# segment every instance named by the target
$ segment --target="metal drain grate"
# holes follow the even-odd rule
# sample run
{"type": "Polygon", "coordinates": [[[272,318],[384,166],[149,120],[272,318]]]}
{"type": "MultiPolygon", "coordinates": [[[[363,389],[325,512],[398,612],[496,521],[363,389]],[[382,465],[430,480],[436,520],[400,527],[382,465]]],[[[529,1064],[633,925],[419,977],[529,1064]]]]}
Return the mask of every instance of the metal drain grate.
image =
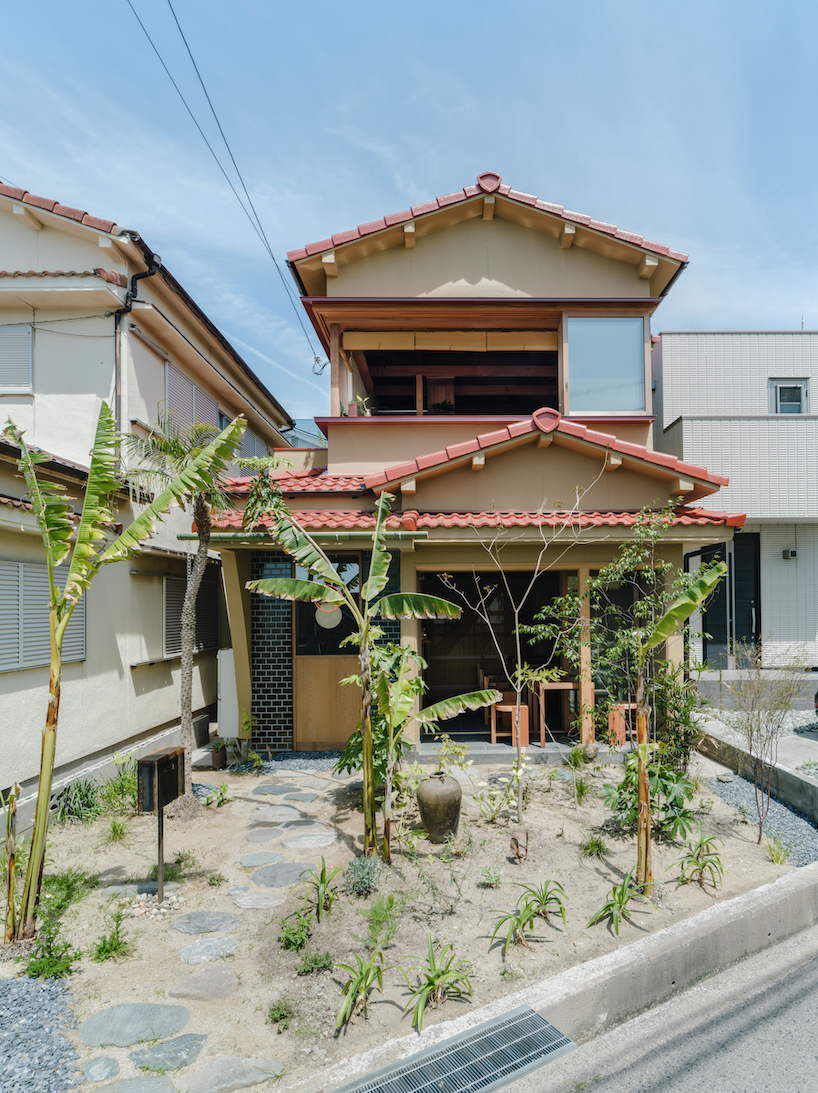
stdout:
{"type": "Polygon", "coordinates": [[[521,1006],[496,1019],[485,1022],[434,1047],[415,1054],[399,1064],[381,1069],[363,1079],[336,1089],[333,1093],[470,1093],[497,1089],[574,1048],[575,1044],[528,1006],[521,1006]]]}

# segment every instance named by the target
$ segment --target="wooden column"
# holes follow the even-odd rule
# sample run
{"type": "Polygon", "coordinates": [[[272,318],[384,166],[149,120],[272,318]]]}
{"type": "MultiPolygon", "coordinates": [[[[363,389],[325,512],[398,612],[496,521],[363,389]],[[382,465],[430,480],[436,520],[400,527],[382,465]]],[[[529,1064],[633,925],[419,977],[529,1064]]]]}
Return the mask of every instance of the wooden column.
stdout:
{"type": "Polygon", "coordinates": [[[424,412],[424,376],[421,374],[417,374],[415,378],[416,384],[416,416],[422,416],[424,412]]]}
{"type": "Polygon", "coordinates": [[[340,329],[338,324],[330,324],[330,355],[331,377],[331,398],[330,417],[340,417],[342,404],[341,381],[340,329]]]}
{"type": "Polygon", "coordinates": [[[251,645],[250,592],[244,587],[250,578],[250,552],[223,550],[221,554],[222,573],[233,652],[239,714],[240,736],[242,715],[244,711],[251,714],[252,708],[251,645]]]}
{"type": "Polygon", "coordinates": [[[580,738],[583,744],[594,742],[595,736],[593,715],[594,697],[594,687],[591,668],[590,624],[590,603],[586,595],[587,582],[590,576],[590,569],[586,567],[578,567],[578,593],[580,600],[581,637],[578,700],[581,713],[580,738]]]}

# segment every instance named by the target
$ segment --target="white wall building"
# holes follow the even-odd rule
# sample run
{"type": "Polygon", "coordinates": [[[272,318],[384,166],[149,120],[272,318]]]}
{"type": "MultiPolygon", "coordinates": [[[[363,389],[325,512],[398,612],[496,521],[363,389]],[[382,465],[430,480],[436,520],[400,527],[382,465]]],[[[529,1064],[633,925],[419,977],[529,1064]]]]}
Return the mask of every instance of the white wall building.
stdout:
{"type": "Polygon", "coordinates": [[[704,627],[712,636],[702,644],[703,659],[714,667],[728,667],[731,641],[761,641],[768,665],[797,645],[813,667],[818,663],[818,412],[813,412],[810,385],[818,387],[818,331],[663,332],[653,348],[657,448],[730,477],[730,483],[708,503],[714,510],[746,512],[746,524],[720,552],[730,563],[730,581],[709,608],[704,627]]]}
{"type": "MultiPolygon", "coordinates": [[[[216,426],[242,413],[249,420],[241,454],[258,455],[289,445],[280,433],[295,423],[135,231],[4,185],[0,188],[0,429],[8,418],[25,431],[26,442],[53,457],[43,468],[54,481],[65,484],[79,509],[100,402],[107,399],[122,431],[143,431],[169,410],[177,427],[200,421],[216,426]]],[[[73,618],[65,645],[54,790],[81,772],[105,766],[116,751],[149,749],[174,742],[179,716],[179,618],[186,574],[186,555],[196,544],[178,542],[177,533],[191,530],[192,515],[175,510],[136,559],[102,568],[73,618]]],[[[0,742],[0,790],[19,780],[24,804],[35,793],[46,707],[49,652],[45,552],[16,467],[17,448],[0,442],[0,742]]],[[[218,563],[216,559],[200,598],[194,678],[194,709],[200,714],[216,711],[216,648],[229,644],[229,632],[220,605],[218,563]]],[[[127,523],[135,513],[126,496],[120,499],[120,519],[127,523]]]]}

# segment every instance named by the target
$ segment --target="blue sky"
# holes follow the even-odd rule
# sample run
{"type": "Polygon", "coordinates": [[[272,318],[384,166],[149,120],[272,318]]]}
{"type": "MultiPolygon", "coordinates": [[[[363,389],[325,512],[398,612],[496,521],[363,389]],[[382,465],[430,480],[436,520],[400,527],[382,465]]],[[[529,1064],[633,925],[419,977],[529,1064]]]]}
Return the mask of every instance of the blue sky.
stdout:
{"type": "MultiPolygon", "coordinates": [[[[172,0],[274,250],[282,264],[287,250],[473,182],[480,170],[497,170],[510,185],[690,253],[691,263],[655,316],[653,329],[798,329],[818,329],[817,210],[818,7],[798,2],[687,1],[677,5],[595,0],[558,3],[418,2],[411,5],[320,0],[299,4],[252,0],[172,0]]],[[[327,412],[328,380],[312,375],[312,354],[272,266],[154,55],[125,0],[87,0],[77,5],[37,0],[3,10],[5,44],[0,65],[0,176],[19,186],[138,230],[295,417],[327,412]]],[[[165,0],[132,0],[213,144],[219,137],[165,0]]]]}

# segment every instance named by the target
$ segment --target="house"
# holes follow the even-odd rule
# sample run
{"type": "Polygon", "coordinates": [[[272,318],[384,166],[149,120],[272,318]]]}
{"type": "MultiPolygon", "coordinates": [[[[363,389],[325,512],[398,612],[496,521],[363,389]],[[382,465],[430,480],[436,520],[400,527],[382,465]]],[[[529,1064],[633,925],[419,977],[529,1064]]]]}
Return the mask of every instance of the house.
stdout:
{"type": "MultiPolygon", "coordinates": [[[[0,186],[0,422],[10,419],[25,432],[27,444],[49,454],[42,473],[64,486],[80,508],[100,401],[108,400],[121,430],[144,432],[166,411],[180,428],[196,420],[216,426],[242,412],[248,420],[242,454],[260,456],[289,444],[281,433],[295,423],[136,231],[9,186],[0,186]]],[[[133,561],[103,568],[74,614],[65,639],[55,790],[82,773],[102,770],[116,751],[146,750],[173,742],[179,718],[180,615],[190,544],[180,544],[176,534],[190,528],[191,516],[176,510],[133,561]]],[[[0,442],[0,739],[0,789],[21,782],[23,812],[33,799],[40,760],[41,731],[46,714],[49,650],[46,569],[41,541],[16,464],[17,448],[0,442]]],[[[219,625],[219,566],[216,558],[199,597],[193,704],[206,723],[216,700],[216,649],[229,642],[227,628],[219,625]]],[[[118,501],[122,522],[136,514],[124,495],[118,501]]]]}
{"type": "Polygon", "coordinates": [[[811,410],[810,381],[818,376],[818,333],[807,331],[662,331],[652,351],[656,392],[656,446],[683,460],[702,462],[731,480],[712,503],[713,510],[737,509],[746,513],[747,521],[733,539],[688,556],[689,566],[714,557],[727,559],[730,578],[712,601],[701,624],[698,655],[713,669],[733,668],[733,643],[761,643],[764,663],[772,666],[797,648],[811,665],[818,665],[818,486],[815,469],[818,446],[818,416],[811,410]]]}
{"type": "MultiPolygon", "coordinates": [[[[679,567],[684,555],[730,539],[744,516],[712,509],[710,500],[728,480],[702,467],[654,450],[650,318],[687,263],[686,254],[510,188],[496,173],[484,172],[473,185],[302,247],[287,256],[305,308],[331,362],[331,414],[317,420],[329,446],[292,452],[278,482],[297,520],[328,550],[351,588],[366,576],[374,503],[384,489],[395,497],[386,546],[394,555],[389,589],[448,593],[441,574],[473,594],[475,576],[488,588],[499,647],[474,613],[466,609],[457,622],[387,623],[387,637],[413,645],[428,661],[427,702],[477,688],[482,680],[496,678],[513,656],[513,629],[502,583],[517,591],[539,573],[522,621],[555,595],[583,585],[628,539],[639,509],[681,498],[682,506],[663,548],[679,567]],[[484,549],[487,542],[502,545],[503,580],[484,549]]],[[[242,532],[240,515],[221,520],[218,533],[233,639],[239,705],[254,711],[256,748],[324,749],[342,746],[359,718],[359,695],[338,681],[355,671],[356,659],[342,643],[351,620],[307,606],[250,595],[244,587],[248,579],[293,574],[292,562],[271,543],[242,532]]],[[[563,726],[580,712],[583,740],[592,737],[594,689],[589,649],[585,647],[580,677],[565,681],[564,693],[548,693],[550,723],[563,726]]],[[[472,736],[490,732],[479,715],[471,721],[472,736]]]]}

